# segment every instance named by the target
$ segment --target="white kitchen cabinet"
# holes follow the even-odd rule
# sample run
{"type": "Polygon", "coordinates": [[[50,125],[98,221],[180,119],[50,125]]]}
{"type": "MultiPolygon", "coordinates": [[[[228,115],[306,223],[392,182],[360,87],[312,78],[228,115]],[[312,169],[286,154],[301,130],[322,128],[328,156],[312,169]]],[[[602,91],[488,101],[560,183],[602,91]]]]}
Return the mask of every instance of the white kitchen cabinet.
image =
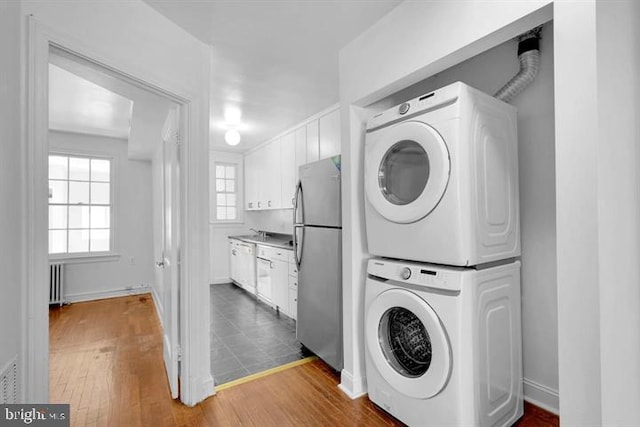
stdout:
{"type": "Polygon", "coordinates": [[[294,133],[295,139],[295,180],[296,186],[299,179],[298,175],[300,166],[307,163],[307,153],[306,126],[301,126],[300,128],[296,129],[294,133]]]}
{"type": "Polygon", "coordinates": [[[340,143],[341,140],[340,135],[340,108],[333,111],[319,118],[319,158],[322,159],[331,157],[340,154],[341,150],[340,143]]]}
{"type": "Polygon", "coordinates": [[[232,281],[237,281],[238,260],[237,251],[237,240],[233,239],[228,240],[229,264],[229,276],[232,281]]]}
{"type": "Polygon", "coordinates": [[[246,155],[244,164],[245,180],[244,178],[245,186],[245,209],[252,210],[257,209],[259,197],[259,188],[260,181],[258,178],[258,174],[259,160],[257,156],[258,152],[253,152],[246,155]]]}
{"type": "Polygon", "coordinates": [[[306,136],[307,154],[306,158],[308,163],[318,160],[320,152],[319,149],[319,130],[318,121],[314,120],[306,125],[306,136]]]}
{"type": "Polygon", "coordinates": [[[281,189],[282,199],[281,208],[293,208],[293,200],[295,191],[296,181],[295,173],[296,169],[296,158],[295,160],[296,149],[295,145],[296,141],[294,132],[290,132],[281,138],[280,155],[280,163],[281,171],[280,175],[281,179],[281,189]]]}
{"type": "Polygon", "coordinates": [[[282,207],[281,164],[280,152],[281,144],[281,139],[276,139],[264,147],[264,158],[260,161],[263,167],[260,179],[262,183],[262,190],[260,198],[261,204],[259,207],[267,209],[277,209],[282,207]]]}
{"type": "Polygon", "coordinates": [[[273,259],[271,265],[272,303],[281,311],[288,315],[289,308],[288,287],[288,263],[281,260],[273,259]]]}

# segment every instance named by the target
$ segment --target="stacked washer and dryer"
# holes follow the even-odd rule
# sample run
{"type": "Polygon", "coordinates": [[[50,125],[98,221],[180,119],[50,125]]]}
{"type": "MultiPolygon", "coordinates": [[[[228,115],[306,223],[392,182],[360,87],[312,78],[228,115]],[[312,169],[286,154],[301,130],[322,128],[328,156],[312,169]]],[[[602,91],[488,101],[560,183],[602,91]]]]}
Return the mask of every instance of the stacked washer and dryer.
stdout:
{"type": "Polygon", "coordinates": [[[459,82],[380,113],[367,121],[365,152],[365,211],[367,242],[370,255],[381,257],[369,260],[365,293],[365,323],[366,369],[369,399],[409,426],[509,426],[523,414],[520,295],[520,254],[516,111],[514,107],[459,82]]]}

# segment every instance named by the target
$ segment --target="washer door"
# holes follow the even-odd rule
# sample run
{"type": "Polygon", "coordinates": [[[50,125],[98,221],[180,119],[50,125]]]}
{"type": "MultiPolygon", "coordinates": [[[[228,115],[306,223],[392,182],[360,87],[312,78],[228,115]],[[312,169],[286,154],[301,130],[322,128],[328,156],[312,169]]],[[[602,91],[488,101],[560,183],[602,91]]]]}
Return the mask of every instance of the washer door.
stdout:
{"type": "Polygon", "coordinates": [[[435,208],[443,196],[449,180],[450,166],[449,153],[444,140],[436,130],[423,122],[408,121],[368,134],[367,147],[367,158],[365,164],[365,187],[368,200],[381,215],[390,221],[398,223],[412,223],[425,217],[435,208]]]}
{"type": "Polygon", "coordinates": [[[391,289],[380,294],[372,303],[368,309],[366,317],[365,332],[368,350],[377,369],[387,382],[398,391],[412,398],[425,399],[436,395],[444,388],[450,375],[451,365],[451,353],[448,338],[438,317],[429,304],[412,292],[402,289],[391,289]]]}

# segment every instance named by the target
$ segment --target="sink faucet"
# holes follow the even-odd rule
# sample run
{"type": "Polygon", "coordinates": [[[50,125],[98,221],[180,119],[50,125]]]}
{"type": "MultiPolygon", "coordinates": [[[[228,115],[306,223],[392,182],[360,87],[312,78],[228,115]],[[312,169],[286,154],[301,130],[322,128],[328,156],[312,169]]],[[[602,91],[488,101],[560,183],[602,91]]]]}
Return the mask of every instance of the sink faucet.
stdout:
{"type": "Polygon", "coordinates": [[[252,228],[250,228],[250,231],[253,231],[258,234],[263,241],[266,240],[267,234],[267,232],[263,230],[259,230],[252,228]]]}

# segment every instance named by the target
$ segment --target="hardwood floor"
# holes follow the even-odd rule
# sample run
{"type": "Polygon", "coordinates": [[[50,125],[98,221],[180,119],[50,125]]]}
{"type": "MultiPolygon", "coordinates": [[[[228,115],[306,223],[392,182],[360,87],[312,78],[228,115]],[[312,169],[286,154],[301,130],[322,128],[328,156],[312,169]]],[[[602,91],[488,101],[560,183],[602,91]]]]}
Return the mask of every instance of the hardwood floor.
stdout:
{"type": "MultiPolygon", "coordinates": [[[[336,374],[321,361],[312,362],[221,391],[215,396],[191,409],[171,399],[162,361],[162,335],[150,295],[142,295],[75,304],[50,311],[50,393],[52,403],[70,403],[72,426],[230,426],[402,426],[399,422],[380,410],[365,397],[351,401],[337,387],[339,380],[336,374]]],[[[525,405],[526,416],[517,424],[522,427],[558,425],[558,418],[530,405],[525,405]]]]}

